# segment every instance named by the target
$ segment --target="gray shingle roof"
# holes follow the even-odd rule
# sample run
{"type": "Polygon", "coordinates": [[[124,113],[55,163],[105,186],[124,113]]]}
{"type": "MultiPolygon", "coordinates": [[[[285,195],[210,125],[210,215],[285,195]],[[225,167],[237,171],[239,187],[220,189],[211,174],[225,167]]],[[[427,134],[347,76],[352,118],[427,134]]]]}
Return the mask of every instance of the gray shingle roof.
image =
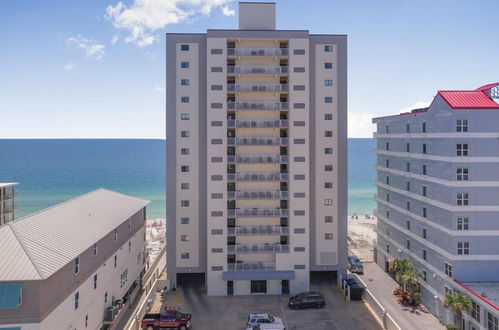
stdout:
{"type": "Polygon", "coordinates": [[[0,261],[0,281],[42,280],[49,277],[125,221],[131,216],[147,205],[149,201],[133,197],[105,189],[99,189],[94,191],[41,211],[8,223],[0,227],[0,250],[2,254],[0,261]]]}

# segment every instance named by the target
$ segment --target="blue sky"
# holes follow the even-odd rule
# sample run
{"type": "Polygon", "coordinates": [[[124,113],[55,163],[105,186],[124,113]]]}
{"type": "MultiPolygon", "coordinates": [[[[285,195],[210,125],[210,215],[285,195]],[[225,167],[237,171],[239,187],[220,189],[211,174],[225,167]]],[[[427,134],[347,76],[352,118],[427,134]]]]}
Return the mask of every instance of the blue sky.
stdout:
{"type": "MultiPolygon", "coordinates": [[[[2,0],[0,4],[0,138],[165,138],[165,32],[204,32],[208,28],[237,28],[237,3],[229,0],[134,0],[36,1],[2,0]]],[[[347,34],[349,50],[349,129],[351,137],[371,136],[370,116],[395,113],[430,102],[438,89],[472,89],[487,83],[499,81],[499,43],[496,36],[499,26],[499,0],[468,1],[460,0],[377,1],[283,0],[277,2],[277,29],[308,29],[312,33],[347,34]]]]}

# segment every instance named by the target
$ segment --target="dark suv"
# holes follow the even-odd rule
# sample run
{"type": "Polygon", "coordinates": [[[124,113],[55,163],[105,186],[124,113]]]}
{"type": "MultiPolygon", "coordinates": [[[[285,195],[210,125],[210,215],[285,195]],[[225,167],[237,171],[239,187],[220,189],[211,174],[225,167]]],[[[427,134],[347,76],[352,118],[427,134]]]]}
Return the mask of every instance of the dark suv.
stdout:
{"type": "Polygon", "coordinates": [[[289,298],[288,306],[293,309],[304,308],[314,307],[319,308],[323,308],[326,304],[326,300],[321,292],[305,292],[289,298]]]}

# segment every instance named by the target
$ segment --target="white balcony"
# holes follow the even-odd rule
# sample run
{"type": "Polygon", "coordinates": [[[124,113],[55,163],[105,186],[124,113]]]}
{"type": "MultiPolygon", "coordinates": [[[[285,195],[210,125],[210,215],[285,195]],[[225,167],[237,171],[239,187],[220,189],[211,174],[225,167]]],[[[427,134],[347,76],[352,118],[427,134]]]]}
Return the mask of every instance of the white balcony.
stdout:
{"type": "Polygon", "coordinates": [[[227,109],[230,110],[288,110],[289,106],[288,102],[227,102],[227,109]]]}
{"type": "Polygon", "coordinates": [[[289,216],[289,209],[269,208],[241,208],[239,209],[228,209],[228,217],[246,218],[279,217],[285,217],[289,216]]]}
{"type": "Polygon", "coordinates": [[[226,89],[230,92],[274,92],[278,93],[283,92],[289,92],[289,84],[228,84],[226,89]]]}
{"type": "Polygon", "coordinates": [[[288,138],[272,137],[254,137],[242,137],[228,138],[226,143],[230,146],[286,146],[290,143],[288,138]]]}
{"type": "Polygon", "coordinates": [[[228,173],[228,181],[245,182],[262,182],[283,181],[289,181],[289,173],[281,173],[275,172],[273,173],[228,173]]]}
{"type": "Polygon", "coordinates": [[[242,75],[240,74],[261,75],[287,75],[289,72],[289,68],[286,66],[252,66],[248,65],[244,66],[232,66],[228,65],[227,68],[227,73],[229,74],[242,75]]]}
{"type": "Polygon", "coordinates": [[[276,269],[276,265],[275,263],[267,262],[237,262],[235,263],[228,263],[228,270],[231,271],[255,271],[270,270],[274,270],[276,269]]]}
{"type": "Polygon", "coordinates": [[[276,243],[277,244],[246,244],[228,245],[228,249],[227,254],[251,254],[274,253],[289,253],[289,245],[285,245],[276,243]]]}
{"type": "Polygon", "coordinates": [[[286,155],[231,155],[227,157],[228,163],[245,164],[272,164],[270,163],[279,164],[288,163],[289,157],[286,155]]]}
{"type": "Polygon", "coordinates": [[[257,57],[263,56],[278,57],[285,57],[289,56],[289,48],[228,48],[227,53],[228,57],[242,57],[246,56],[257,57]]]}
{"type": "Polygon", "coordinates": [[[231,200],[285,200],[289,198],[289,191],[268,191],[270,190],[265,191],[261,190],[257,191],[249,191],[228,191],[228,199],[231,200]]]}
{"type": "Polygon", "coordinates": [[[228,235],[233,236],[268,236],[285,235],[289,235],[289,227],[273,226],[267,225],[269,226],[248,226],[228,227],[228,235]]]}
{"type": "Polygon", "coordinates": [[[258,120],[250,119],[238,119],[236,120],[227,120],[227,127],[232,128],[289,128],[289,120],[267,119],[256,119],[258,120]]]}

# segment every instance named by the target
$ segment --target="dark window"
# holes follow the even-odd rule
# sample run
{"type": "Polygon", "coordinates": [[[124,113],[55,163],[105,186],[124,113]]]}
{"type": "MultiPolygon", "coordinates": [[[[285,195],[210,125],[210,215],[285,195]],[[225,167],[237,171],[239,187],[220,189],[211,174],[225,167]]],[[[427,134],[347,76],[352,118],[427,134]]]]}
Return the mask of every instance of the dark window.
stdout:
{"type": "Polygon", "coordinates": [[[324,100],[325,103],[332,103],[333,102],[333,98],[331,97],[325,97],[324,100]]]}
{"type": "Polygon", "coordinates": [[[185,44],[182,44],[181,47],[181,51],[189,51],[189,45],[185,44]]]}
{"type": "Polygon", "coordinates": [[[326,62],[324,66],[326,70],[327,69],[332,69],[333,67],[333,63],[329,62],[326,62]]]}
{"type": "Polygon", "coordinates": [[[189,62],[181,62],[181,68],[189,68],[189,62]]]}
{"type": "Polygon", "coordinates": [[[324,51],[327,52],[332,52],[333,50],[333,46],[329,45],[325,45],[324,47],[324,51]]]}

